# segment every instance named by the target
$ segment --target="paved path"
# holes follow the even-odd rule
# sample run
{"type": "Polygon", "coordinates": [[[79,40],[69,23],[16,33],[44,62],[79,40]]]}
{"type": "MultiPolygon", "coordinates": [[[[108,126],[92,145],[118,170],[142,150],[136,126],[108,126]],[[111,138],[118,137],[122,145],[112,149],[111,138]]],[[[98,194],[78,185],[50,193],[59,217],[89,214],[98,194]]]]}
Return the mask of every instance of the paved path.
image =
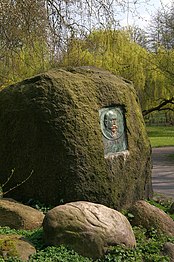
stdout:
{"type": "Polygon", "coordinates": [[[167,196],[172,197],[174,200],[174,158],[170,158],[170,154],[174,154],[174,147],[163,147],[161,148],[153,148],[152,151],[153,168],[152,173],[152,180],[153,188],[154,192],[163,194],[167,196]]]}

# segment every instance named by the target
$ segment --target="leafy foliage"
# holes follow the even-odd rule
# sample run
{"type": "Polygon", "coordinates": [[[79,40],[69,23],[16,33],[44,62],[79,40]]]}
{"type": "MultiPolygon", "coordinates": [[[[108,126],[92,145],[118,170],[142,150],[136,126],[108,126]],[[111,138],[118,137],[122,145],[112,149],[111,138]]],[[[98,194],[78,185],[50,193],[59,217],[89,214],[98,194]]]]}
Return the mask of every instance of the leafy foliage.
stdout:
{"type": "Polygon", "coordinates": [[[50,205],[51,206],[45,206],[45,204],[41,203],[40,202],[40,201],[32,199],[29,199],[28,201],[23,204],[25,204],[31,206],[33,208],[37,209],[39,211],[43,212],[45,214],[51,209],[54,207],[50,205]]]}
{"type": "Polygon", "coordinates": [[[161,252],[163,248],[163,244],[167,241],[169,241],[169,240],[174,242],[174,237],[173,239],[166,237],[167,236],[157,234],[156,230],[153,229],[149,230],[149,231],[143,228],[139,227],[133,227],[133,228],[137,243],[137,247],[134,249],[130,249],[119,247],[121,246],[115,247],[111,247],[109,253],[105,256],[104,260],[97,260],[101,262],[104,261],[111,261],[115,262],[115,261],[119,262],[124,261],[141,261],[150,262],[148,261],[155,262],[170,261],[169,257],[162,255],[161,252]]]}
{"type": "MultiPolygon", "coordinates": [[[[169,55],[165,49],[161,48],[155,53],[150,52],[143,47],[132,40],[132,32],[129,27],[128,31],[124,29],[120,30],[112,30],[108,29],[104,30],[95,30],[84,38],[71,38],[67,46],[67,50],[64,54],[62,59],[58,64],[61,66],[94,66],[106,69],[132,82],[138,94],[141,104],[143,110],[157,106],[160,102],[162,97],[168,99],[172,97],[173,83],[172,85],[173,78],[171,73],[173,66],[173,56],[171,50],[169,55]]],[[[168,103],[165,108],[166,110],[168,107],[168,103]]],[[[172,105],[169,104],[172,110],[172,105]]]]}
{"type": "MultiPolygon", "coordinates": [[[[138,261],[153,262],[165,262],[170,261],[169,257],[162,255],[163,245],[165,242],[169,241],[174,243],[174,238],[170,238],[163,235],[158,235],[155,229],[147,230],[143,228],[139,227],[133,227],[133,228],[137,243],[137,247],[133,249],[129,249],[121,246],[111,247],[106,255],[102,259],[98,259],[94,262],[107,262],[111,261],[112,262],[133,261],[140,262],[138,261]]],[[[32,256],[29,261],[31,262],[38,261],[42,262],[43,261],[49,262],[52,261],[64,262],[68,261],[77,262],[90,262],[94,261],[94,260],[87,258],[81,256],[75,252],[63,246],[55,247],[47,247],[45,248],[37,245],[37,253],[32,256]]],[[[33,242],[34,238],[35,233],[35,241],[39,239],[39,231],[32,234],[31,232],[28,234],[25,232],[16,232],[22,234],[26,237],[28,235],[28,236],[29,240],[33,242]]],[[[9,233],[14,231],[6,228],[5,230],[0,229],[0,231],[4,233],[9,233]]],[[[16,262],[21,261],[17,258],[9,258],[8,262],[9,261],[13,262],[14,261],[16,262]]],[[[0,260],[0,262],[3,261],[5,260],[0,260]]]]}
{"type": "Polygon", "coordinates": [[[148,54],[145,49],[144,49],[130,39],[129,33],[125,30],[97,30],[99,31],[94,31],[83,40],[73,38],[68,45],[68,50],[65,54],[63,59],[61,65],[65,66],[69,65],[73,66],[88,65],[93,65],[102,68],[104,68],[133,82],[137,89],[143,89],[145,84],[145,74],[142,60],[142,56],[148,57],[148,54]]]}
{"type": "Polygon", "coordinates": [[[85,258],[79,255],[75,252],[64,247],[65,246],[60,246],[58,247],[48,247],[43,250],[39,251],[37,254],[32,256],[30,260],[31,262],[34,261],[43,261],[50,262],[48,261],[67,262],[88,262],[92,261],[91,259],[85,258]]]}
{"type": "Polygon", "coordinates": [[[45,70],[47,66],[46,58],[48,49],[47,50],[46,35],[47,35],[46,30],[47,25],[45,9],[44,5],[44,1],[27,0],[25,1],[11,1],[3,0],[0,4],[0,32],[1,36],[0,51],[0,84],[1,88],[31,76],[37,73],[41,70],[45,70]]]}

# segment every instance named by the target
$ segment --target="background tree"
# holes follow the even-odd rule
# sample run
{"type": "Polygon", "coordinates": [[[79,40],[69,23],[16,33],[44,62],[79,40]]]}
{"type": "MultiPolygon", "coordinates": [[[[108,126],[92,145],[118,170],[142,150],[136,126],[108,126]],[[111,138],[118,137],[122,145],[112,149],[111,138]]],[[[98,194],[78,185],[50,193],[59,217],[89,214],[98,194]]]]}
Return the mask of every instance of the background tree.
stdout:
{"type": "Polygon", "coordinates": [[[146,74],[146,68],[148,61],[148,52],[138,44],[132,41],[128,30],[111,30],[99,30],[93,32],[83,39],[77,39],[75,38],[70,40],[67,51],[64,56],[59,66],[68,66],[93,65],[102,68],[104,68],[134,83],[134,85],[139,95],[139,97],[143,97],[143,91],[145,86],[146,74]]]}
{"type": "Polygon", "coordinates": [[[148,33],[143,29],[137,26],[131,26],[124,28],[129,32],[130,36],[130,37],[133,41],[134,42],[141,46],[142,47],[146,49],[148,49],[148,45],[149,39],[148,33]]]}
{"type": "Polygon", "coordinates": [[[148,28],[149,33],[149,37],[150,49],[153,51],[157,52],[159,47],[161,46],[168,50],[174,48],[174,9],[173,2],[172,1],[170,6],[164,6],[160,9],[158,10],[156,14],[153,14],[153,16],[149,25],[149,30],[148,28]]]}
{"type": "Polygon", "coordinates": [[[62,54],[67,48],[67,43],[71,37],[81,37],[95,28],[114,27],[119,23],[116,17],[118,13],[117,8],[121,9],[126,6],[129,1],[109,0],[104,1],[98,0],[89,1],[87,0],[26,0],[2,0],[0,3],[0,33],[1,37],[0,50],[0,67],[1,71],[0,80],[0,85],[7,85],[34,74],[39,71],[42,71],[49,66],[53,66],[61,58],[62,54]]]}
{"type": "MultiPolygon", "coordinates": [[[[153,91],[153,95],[151,92],[151,101],[153,101],[153,105],[151,102],[151,108],[145,110],[144,112],[145,114],[151,112],[155,110],[169,112],[165,115],[171,115],[171,113],[174,109],[174,74],[173,72],[174,68],[174,12],[173,1],[170,6],[162,7],[153,17],[150,24],[149,28],[149,32],[148,50],[152,55],[152,59],[153,69],[149,79],[146,85],[145,91],[148,93],[153,91]]],[[[174,116],[172,116],[173,120],[174,122],[174,116]]]]}
{"type": "Polygon", "coordinates": [[[0,4],[0,33],[1,37],[0,46],[0,84],[2,85],[11,83],[17,81],[22,78],[29,76],[35,73],[39,70],[43,70],[45,67],[45,58],[47,46],[46,40],[47,34],[47,25],[46,14],[45,10],[44,1],[30,0],[24,0],[26,1],[18,0],[3,0],[0,4]]]}

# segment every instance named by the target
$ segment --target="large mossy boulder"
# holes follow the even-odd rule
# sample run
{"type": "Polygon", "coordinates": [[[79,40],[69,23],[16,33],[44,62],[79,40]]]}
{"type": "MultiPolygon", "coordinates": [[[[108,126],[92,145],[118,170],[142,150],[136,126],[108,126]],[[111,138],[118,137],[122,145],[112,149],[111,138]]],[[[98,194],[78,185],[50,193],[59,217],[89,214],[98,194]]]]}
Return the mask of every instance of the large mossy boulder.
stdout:
{"type": "MultiPolygon", "coordinates": [[[[151,150],[136,92],[131,84],[108,72],[93,68],[86,67],[66,70],[60,69],[54,69],[6,88],[0,92],[0,184],[4,183],[10,175],[11,170],[15,168],[14,174],[2,190],[6,191],[17,186],[6,195],[17,200],[35,199],[48,204],[57,205],[61,203],[84,200],[103,204],[110,207],[119,209],[128,206],[136,200],[146,198],[152,194],[151,179],[151,150]],[[118,142],[110,137],[103,137],[100,125],[99,113],[107,107],[116,108],[118,115],[122,110],[122,128],[124,133],[122,145],[117,148],[118,152],[105,153],[106,139],[110,144],[118,142]],[[32,171],[31,177],[27,178],[32,171]],[[24,181],[22,185],[16,186],[24,181]]],[[[113,123],[111,128],[113,137],[117,135],[117,124],[113,123]]]]}

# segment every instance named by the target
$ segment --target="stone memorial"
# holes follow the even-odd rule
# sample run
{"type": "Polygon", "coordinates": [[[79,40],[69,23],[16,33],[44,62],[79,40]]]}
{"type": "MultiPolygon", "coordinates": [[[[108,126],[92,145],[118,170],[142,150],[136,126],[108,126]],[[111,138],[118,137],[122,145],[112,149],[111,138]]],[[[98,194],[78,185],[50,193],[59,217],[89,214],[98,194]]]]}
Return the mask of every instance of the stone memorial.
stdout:
{"type": "Polygon", "coordinates": [[[12,169],[15,169],[11,178],[4,186],[3,191],[13,188],[6,196],[25,201],[32,199],[48,204],[56,205],[74,201],[83,200],[102,204],[118,210],[129,205],[136,200],[147,198],[152,195],[151,176],[151,149],[137,95],[131,83],[106,71],[91,67],[79,67],[81,68],[54,69],[6,88],[0,92],[0,157],[1,161],[0,168],[0,184],[5,183],[10,175],[12,169]],[[23,181],[25,182],[17,187],[23,181]]]}

